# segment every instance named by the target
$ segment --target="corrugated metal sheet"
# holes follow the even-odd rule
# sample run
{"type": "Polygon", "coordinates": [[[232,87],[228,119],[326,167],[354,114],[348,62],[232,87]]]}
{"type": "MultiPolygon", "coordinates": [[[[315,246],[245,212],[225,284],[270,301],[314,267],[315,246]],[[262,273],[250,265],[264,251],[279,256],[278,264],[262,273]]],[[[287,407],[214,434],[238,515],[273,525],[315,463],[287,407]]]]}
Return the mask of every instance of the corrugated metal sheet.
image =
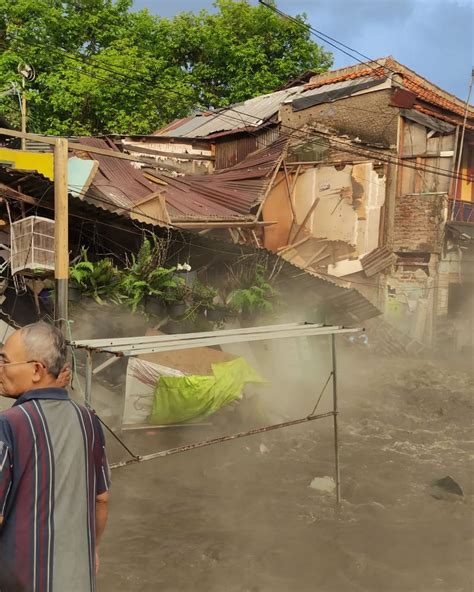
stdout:
{"type": "Polygon", "coordinates": [[[276,127],[272,127],[254,135],[241,137],[234,140],[227,140],[216,143],[215,148],[215,169],[218,170],[232,167],[240,162],[250,154],[260,148],[267,146],[278,139],[280,130],[276,127]]]}
{"type": "Polygon", "coordinates": [[[249,127],[257,127],[277,113],[281,105],[304,87],[300,86],[289,89],[283,90],[253,98],[241,103],[235,104],[230,107],[197,115],[181,124],[174,122],[154,133],[157,135],[175,137],[205,137],[220,132],[249,127]]]}
{"type": "Polygon", "coordinates": [[[186,175],[179,177],[170,177],[162,174],[152,173],[156,178],[167,184],[163,189],[162,194],[165,198],[168,210],[172,221],[176,223],[194,218],[200,215],[201,219],[218,215],[235,219],[250,216],[253,208],[260,203],[264,196],[273,172],[279,165],[285,153],[288,142],[288,138],[280,138],[269,146],[254,152],[238,164],[231,168],[207,175],[186,175]]]}
{"type": "MultiPolygon", "coordinates": [[[[245,214],[249,215],[249,210],[244,203],[239,206],[233,195],[229,200],[214,197],[212,190],[204,191],[199,191],[199,175],[193,176],[174,177],[154,174],[159,180],[166,183],[165,187],[161,184],[157,184],[145,177],[141,169],[134,168],[129,162],[102,155],[90,154],[90,158],[99,161],[99,169],[92,183],[92,188],[98,190],[111,204],[113,210],[119,208],[134,209],[140,215],[140,203],[152,194],[158,191],[165,197],[167,209],[172,222],[188,220],[235,220],[242,219],[245,214]],[[232,206],[237,203],[237,207],[232,206]]],[[[91,138],[80,138],[81,143],[100,148],[111,149],[112,144],[101,139],[91,138]]],[[[206,179],[211,178],[206,175],[206,179]]]]}
{"type": "MultiPolygon", "coordinates": [[[[86,198],[111,211],[134,209],[137,215],[144,214],[140,204],[153,194],[159,192],[165,199],[168,212],[172,223],[178,223],[182,221],[236,221],[234,222],[253,220],[252,208],[258,204],[264,196],[274,170],[280,163],[289,141],[283,137],[269,146],[254,152],[236,166],[210,175],[187,175],[175,177],[153,172],[157,184],[145,177],[142,170],[134,168],[129,162],[111,157],[89,153],[83,153],[89,158],[99,161],[99,168],[86,198]]],[[[80,138],[81,143],[99,148],[110,149],[110,144],[104,140],[95,138],[80,138]]]]}
{"type": "Polygon", "coordinates": [[[395,263],[396,259],[396,255],[387,247],[380,247],[375,249],[360,259],[364,271],[367,276],[370,277],[382,271],[395,263]]]}
{"type": "MultiPolygon", "coordinates": [[[[101,194],[110,201],[111,205],[127,208],[133,207],[136,203],[157,190],[157,186],[145,178],[141,170],[134,167],[130,162],[107,156],[84,152],[88,158],[95,160],[99,163],[99,167],[91,185],[91,189],[99,190],[101,194]]],[[[89,146],[119,152],[113,141],[90,137],[80,137],[79,142],[89,146]]]]}

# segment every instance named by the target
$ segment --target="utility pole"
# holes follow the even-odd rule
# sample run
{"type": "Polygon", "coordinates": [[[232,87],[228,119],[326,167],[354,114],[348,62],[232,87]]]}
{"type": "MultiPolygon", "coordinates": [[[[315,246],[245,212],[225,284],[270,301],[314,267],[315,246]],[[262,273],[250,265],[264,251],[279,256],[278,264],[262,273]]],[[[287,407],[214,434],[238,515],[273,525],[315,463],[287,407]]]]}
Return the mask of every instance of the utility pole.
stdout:
{"type": "Polygon", "coordinates": [[[58,138],[55,143],[54,150],[54,204],[55,226],[55,322],[66,337],[68,314],[68,289],[69,267],[68,222],[68,140],[64,138],[58,138]]]}

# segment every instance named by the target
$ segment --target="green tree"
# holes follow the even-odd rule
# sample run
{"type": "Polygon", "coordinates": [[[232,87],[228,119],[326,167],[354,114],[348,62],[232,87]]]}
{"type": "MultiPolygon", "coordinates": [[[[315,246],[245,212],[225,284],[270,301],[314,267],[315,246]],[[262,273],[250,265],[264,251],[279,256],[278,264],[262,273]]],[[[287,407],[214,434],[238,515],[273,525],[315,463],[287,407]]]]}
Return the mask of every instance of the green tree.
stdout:
{"type": "MultiPolygon", "coordinates": [[[[108,133],[148,133],[175,118],[187,115],[195,109],[219,107],[270,91],[306,70],[325,71],[331,64],[331,56],[310,40],[309,32],[297,24],[281,18],[262,6],[250,6],[247,1],[216,0],[217,12],[182,13],[170,20],[154,16],[145,11],[132,12],[132,0],[0,0],[0,90],[22,82],[17,70],[19,63],[29,63],[35,68],[36,79],[28,84],[29,129],[38,132],[82,135],[108,133]]],[[[19,102],[9,95],[0,98],[0,113],[19,125],[19,102]]]]}

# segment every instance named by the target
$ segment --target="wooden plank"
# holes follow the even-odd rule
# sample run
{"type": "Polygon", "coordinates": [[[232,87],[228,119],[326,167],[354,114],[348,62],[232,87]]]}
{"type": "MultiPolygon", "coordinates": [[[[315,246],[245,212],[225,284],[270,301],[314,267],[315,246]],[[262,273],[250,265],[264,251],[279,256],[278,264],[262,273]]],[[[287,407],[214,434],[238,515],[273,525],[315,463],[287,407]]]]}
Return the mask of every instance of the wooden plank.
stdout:
{"type": "Polygon", "coordinates": [[[326,242],[321,248],[316,251],[308,261],[306,265],[307,267],[311,265],[316,261],[317,261],[320,255],[326,250],[327,244],[326,242]]]}
{"type": "Polygon", "coordinates": [[[36,199],[21,192],[15,190],[7,185],[0,183],[0,193],[4,196],[15,200],[33,205],[36,205],[37,201],[36,199]]]}
{"type": "Polygon", "coordinates": [[[277,254],[281,254],[286,251],[292,249],[290,248],[295,248],[303,244],[308,241],[311,237],[309,236],[304,238],[297,242],[286,245],[277,249],[277,254]]]}
{"type": "Polygon", "coordinates": [[[319,197],[315,199],[313,203],[308,210],[308,211],[300,227],[296,233],[293,239],[295,241],[296,241],[299,235],[303,230],[304,229],[307,222],[319,203],[320,199],[319,197]]]}
{"type": "Polygon", "coordinates": [[[196,160],[201,161],[206,160],[211,161],[215,160],[215,156],[207,155],[198,155],[182,152],[173,152],[158,150],[149,147],[126,144],[124,142],[123,148],[130,152],[140,153],[161,156],[179,159],[184,160],[196,160]]]}
{"type": "Polygon", "coordinates": [[[260,216],[267,197],[271,190],[276,177],[280,169],[282,162],[284,163],[285,152],[281,156],[278,160],[273,171],[269,184],[265,192],[257,212],[255,218],[257,221],[260,216]]]}

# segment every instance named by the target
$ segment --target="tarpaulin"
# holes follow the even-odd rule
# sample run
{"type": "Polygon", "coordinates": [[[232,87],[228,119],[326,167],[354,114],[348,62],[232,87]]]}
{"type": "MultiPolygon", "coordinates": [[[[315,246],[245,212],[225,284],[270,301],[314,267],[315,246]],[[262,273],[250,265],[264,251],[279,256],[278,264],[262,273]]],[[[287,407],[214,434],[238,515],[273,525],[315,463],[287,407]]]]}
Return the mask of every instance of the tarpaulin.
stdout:
{"type": "Polygon", "coordinates": [[[159,380],[155,390],[152,410],[149,420],[151,424],[166,424],[179,423],[208,417],[224,406],[239,398],[245,385],[249,383],[259,384],[266,382],[242,357],[227,362],[212,364],[212,376],[162,376],[159,380]]]}

